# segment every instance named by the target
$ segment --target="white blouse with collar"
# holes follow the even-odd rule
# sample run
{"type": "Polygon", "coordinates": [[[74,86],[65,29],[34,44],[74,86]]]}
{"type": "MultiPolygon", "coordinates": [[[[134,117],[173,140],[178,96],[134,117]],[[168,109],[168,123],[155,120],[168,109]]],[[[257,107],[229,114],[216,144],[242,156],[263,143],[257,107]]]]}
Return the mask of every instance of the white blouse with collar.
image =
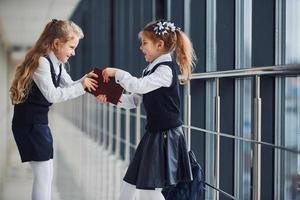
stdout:
{"type": "MultiPolygon", "coordinates": [[[[33,75],[33,79],[37,86],[40,90],[44,97],[51,103],[56,103],[66,101],[66,100],[75,98],[81,95],[86,94],[80,80],[74,82],[66,71],[64,67],[62,67],[60,86],[56,88],[55,87],[52,81],[49,61],[45,57],[40,57],[39,61],[39,65],[33,75]]],[[[52,61],[56,76],[59,74],[59,66],[61,63],[52,51],[48,54],[51,61],[52,61]]]]}
{"type": "MultiPolygon", "coordinates": [[[[139,78],[134,77],[129,73],[120,69],[117,70],[115,77],[116,82],[122,86],[126,91],[133,94],[122,94],[120,101],[121,101],[118,105],[121,107],[131,109],[135,107],[142,102],[142,95],[155,90],[161,87],[167,87],[171,86],[173,77],[172,71],[169,66],[164,65],[160,65],[153,73],[147,76],[139,78]]],[[[172,58],[170,54],[163,54],[157,58],[144,69],[143,72],[151,70],[156,64],[163,62],[172,61],[172,58]]]]}

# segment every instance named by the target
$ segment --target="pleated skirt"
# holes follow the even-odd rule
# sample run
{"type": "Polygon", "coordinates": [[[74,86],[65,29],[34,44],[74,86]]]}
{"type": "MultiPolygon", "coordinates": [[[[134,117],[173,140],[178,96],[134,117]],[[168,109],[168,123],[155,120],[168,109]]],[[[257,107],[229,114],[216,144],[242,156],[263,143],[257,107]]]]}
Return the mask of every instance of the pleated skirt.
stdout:
{"type": "Polygon", "coordinates": [[[174,185],[180,182],[188,182],[192,180],[192,174],[185,139],[183,133],[182,126],[165,131],[155,132],[146,131],[145,135],[142,138],[138,146],[133,159],[128,168],[124,178],[124,181],[134,185],[139,189],[146,189],[163,188],[167,186],[174,185]]]}

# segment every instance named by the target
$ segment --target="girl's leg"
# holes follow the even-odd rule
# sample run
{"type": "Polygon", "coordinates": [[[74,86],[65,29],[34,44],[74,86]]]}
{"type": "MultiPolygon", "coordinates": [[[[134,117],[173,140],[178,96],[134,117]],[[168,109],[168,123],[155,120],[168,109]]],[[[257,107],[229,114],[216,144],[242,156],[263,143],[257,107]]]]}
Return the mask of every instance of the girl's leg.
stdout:
{"type": "Polygon", "coordinates": [[[51,200],[52,184],[53,176],[53,159],[48,160],[51,162],[49,162],[50,172],[50,179],[48,191],[48,200],[51,200]]]}
{"type": "Polygon", "coordinates": [[[161,192],[161,189],[157,189],[153,190],[141,190],[140,193],[141,200],[165,200],[165,199],[161,192]]]}
{"type": "Polygon", "coordinates": [[[135,199],[135,195],[137,190],[135,185],[130,184],[124,181],[123,182],[120,194],[119,200],[133,200],[135,199]]]}
{"type": "Polygon", "coordinates": [[[52,177],[51,172],[51,162],[49,159],[48,161],[44,161],[38,162],[34,161],[30,162],[30,165],[33,171],[33,181],[32,196],[32,200],[50,200],[49,194],[49,190],[51,186],[52,177]]]}

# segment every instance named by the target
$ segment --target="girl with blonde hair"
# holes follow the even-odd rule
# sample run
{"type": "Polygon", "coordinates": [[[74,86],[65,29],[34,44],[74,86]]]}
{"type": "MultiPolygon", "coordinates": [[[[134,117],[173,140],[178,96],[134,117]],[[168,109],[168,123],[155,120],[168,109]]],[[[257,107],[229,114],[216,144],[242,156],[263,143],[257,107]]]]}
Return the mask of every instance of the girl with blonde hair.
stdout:
{"type": "Polygon", "coordinates": [[[83,35],[81,28],[71,21],[57,20],[53,20],[47,24],[39,38],[35,44],[26,55],[22,63],[17,66],[14,80],[10,89],[10,95],[12,103],[14,106],[14,111],[12,123],[12,130],[20,155],[22,162],[29,162],[33,172],[33,177],[32,200],[51,200],[51,185],[53,174],[53,141],[50,129],[48,126],[48,114],[49,108],[52,104],[75,98],[81,95],[85,94],[85,89],[90,90],[96,90],[97,84],[91,77],[98,77],[92,72],[85,76],[79,80],[74,82],[66,71],[63,65],[67,62],[70,57],[75,55],[75,50],[79,42],[83,35]]]}

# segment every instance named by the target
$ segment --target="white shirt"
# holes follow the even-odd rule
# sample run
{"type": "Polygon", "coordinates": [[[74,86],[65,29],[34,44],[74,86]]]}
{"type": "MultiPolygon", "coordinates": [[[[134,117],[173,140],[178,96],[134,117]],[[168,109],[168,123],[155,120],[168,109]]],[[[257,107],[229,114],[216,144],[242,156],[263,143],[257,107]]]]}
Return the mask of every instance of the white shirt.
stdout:
{"type": "MultiPolygon", "coordinates": [[[[125,71],[118,69],[116,73],[115,78],[116,82],[122,86],[127,92],[134,93],[132,94],[122,94],[120,101],[121,101],[118,105],[122,107],[130,109],[134,108],[141,103],[142,99],[142,95],[150,92],[162,87],[167,87],[171,86],[173,78],[172,71],[169,66],[164,65],[160,65],[153,73],[144,77],[138,78],[134,77],[129,73],[125,71]]],[[[149,71],[157,64],[163,62],[172,61],[171,54],[163,54],[157,58],[144,69],[142,72],[149,71]]]]}
{"type": "MultiPolygon", "coordinates": [[[[65,101],[69,99],[75,98],[81,95],[85,94],[84,88],[80,82],[80,80],[74,82],[66,71],[64,67],[62,67],[60,84],[59,87],[55,88],[51,77],[50,64],[48,60],[44,57],[40,57],[39,61],[39,65],[33,75],[33,79],[39,89],[48,102],[52,103],[56,103],[65,101]]],[[[56,76],[58,76],[59,72],[59,66],[61,63],[52,51],[48,54],[51,61],[52,61],[56,76]]]]}

